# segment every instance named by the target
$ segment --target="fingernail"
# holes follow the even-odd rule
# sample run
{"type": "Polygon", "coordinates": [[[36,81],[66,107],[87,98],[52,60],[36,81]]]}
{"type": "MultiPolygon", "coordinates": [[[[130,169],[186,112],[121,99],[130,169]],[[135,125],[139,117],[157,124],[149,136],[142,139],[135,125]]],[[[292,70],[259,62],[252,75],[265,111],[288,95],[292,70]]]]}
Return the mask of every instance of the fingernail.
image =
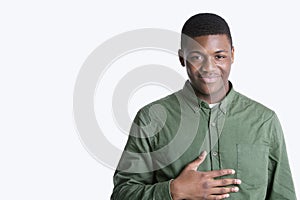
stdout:
{"type": "Polygon", "coordinates": [[[237,179],[236,180],[236,184],[241,184],[241,180],[237,179]]]}
{"type": "Polygon", "coordinates": [[[237,187],[235,187],[233,188],[234,192],[238,192],[239,190],[239,188],[237,187]]]}
{"type": "Polygon", "coordinates": [[[204,151],[200,154],[199,158],[201,159],[206,155],[206,151],[204,151]]]}
{"type": "Polygon", "coordinates": [[[235,174],[235,170],[231,170],[233,171],[230,173],[235,174]]]}
{"type": "Polygon", "coordinates": [[[231,195],[227,194],[226,193],[225,198],[229,198],[229,196],[231,195]]]}

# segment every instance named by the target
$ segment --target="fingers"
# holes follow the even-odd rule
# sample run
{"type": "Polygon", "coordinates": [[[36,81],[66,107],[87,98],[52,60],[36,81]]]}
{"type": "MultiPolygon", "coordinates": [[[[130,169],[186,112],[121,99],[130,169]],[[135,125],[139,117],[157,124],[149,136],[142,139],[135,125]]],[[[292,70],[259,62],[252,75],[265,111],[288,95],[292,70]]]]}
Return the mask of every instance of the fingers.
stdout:
{"type": "Polygon", "coordinates": [[[212,178],[220,177],[223,176],[233,174],[235,174],[235,170],[231,169],[221,169],[223,170],[219,170],[211,171],[207,172],[207,176],[211,177],[212,178]]]}
{"type": "MultiPolygon", "coordinates": [[[[192,162],[187,165],[186,169],[190,170],[194,170],[196,171],[198,167],[202,164],[205,159],[207,155],[207,152],[205,151],[203,151],[199,157],[192,162]]],[[[224,169],[222,170],[218,170],[207,172],[207,175],[212,178],[214,178],[222,176],[231,174],[235,174],[235,171],[232,169],[224,169]]]]}
{"type": "Polygon", "coordinates": [[[229,198],[230,195],[228,194],[224,194],[220,195],[210,195],[207,199],[215,200],[219,200],[229,198]]]}
{"type": "Polygon", "coordinates": [[[225,199],[229,197],[230,196],[229,193],[234,192],[238,192],[239,190],[239,188],[237,187],[233,187],[231,188],[212,188],[214,189],[212,191],[213,195],[209,195],[207,199],[211,199],[215,200],[220,199],[225,199]]]}
{"type": "Polygon", "coordinates": [[[200,156],[188,165],[187,168],[190,170],[194,170],[196,171],[198,167],[205,159],[207,154],[206,151],[203,151],[200,156]]]}
{"type": "Polygon", "coordinates": [[[237,179],[217,179],[219,180],[214,180],[210,182],[212,183],[208,184],[212,187],[229,186],[227,185],[237,185],[241,184],[241,180],[237,179]]]}
{"type": "Polygon", "coordinates": [[[239,188],[237,187],[232,187],[230,188],[214,188],[212,189],[212,193],[213,195],[208,196],[207,200],[208,199],[216,200],[228,198],[231,195],[228,193],[237,192],[239,191],[239,188]]]}
{"type": "Polygon", "coordinates": [[[217,188],[212,188],[211,190],[211,194],[225,194],[234,192],[238,192],[239,190],[239,188],[237,187],[215,187],[217,188]]]}

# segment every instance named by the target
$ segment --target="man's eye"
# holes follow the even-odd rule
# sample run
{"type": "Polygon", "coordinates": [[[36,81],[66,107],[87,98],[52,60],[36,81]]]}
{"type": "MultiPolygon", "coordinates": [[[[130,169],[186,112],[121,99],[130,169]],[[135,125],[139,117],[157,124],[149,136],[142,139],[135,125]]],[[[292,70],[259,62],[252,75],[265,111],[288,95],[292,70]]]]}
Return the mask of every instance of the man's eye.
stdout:
{"type": "Polygon", "coordinates": [[[203,60],[203,57],[201,56],[194,56],[190,57],[191,62],[192,61],[196,61],[203,60]]]}
{"type": "Polygon", "coordinates": [[[225,59],[226,57],[227,56],[219,55],[214,56],[217,58],[215,59],[225,59]]]}

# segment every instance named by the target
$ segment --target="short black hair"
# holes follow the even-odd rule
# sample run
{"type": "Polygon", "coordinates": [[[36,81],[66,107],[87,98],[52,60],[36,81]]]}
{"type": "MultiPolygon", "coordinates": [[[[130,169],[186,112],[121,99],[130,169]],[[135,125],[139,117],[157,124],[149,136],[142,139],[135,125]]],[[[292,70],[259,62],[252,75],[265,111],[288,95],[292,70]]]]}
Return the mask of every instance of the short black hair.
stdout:
{"type": "Polygon", "coordinates": [[[221,17],[215,14],[211,13],[200,13],[191,17],[187,20],[183,26],[181,34],[181,47],[183,47],[185,42],[184,36],[185,37],[187,36],[192,38],[200,36],[213,35],[225,34],[227,36],[230,43],[231,47],[233,46],[232,39],[229,26],[228,25],[226,21],[221,17]]]}

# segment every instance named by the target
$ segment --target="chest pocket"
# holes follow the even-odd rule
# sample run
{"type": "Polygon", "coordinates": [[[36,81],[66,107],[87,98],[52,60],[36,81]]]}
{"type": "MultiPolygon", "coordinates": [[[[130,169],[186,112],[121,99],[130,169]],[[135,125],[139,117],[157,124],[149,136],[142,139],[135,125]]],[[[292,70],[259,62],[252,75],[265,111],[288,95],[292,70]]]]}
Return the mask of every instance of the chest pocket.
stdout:
{"type": "Polygon", "coordinates": [[[268,146],[264,145],[248,144],[237,144],[237,178],[241,179],[243,184],[249,188],[255,188],[259,187],[263,185],[265,186],[267,185],[268,177],[268,158],[269,150],[268,146]]]}

